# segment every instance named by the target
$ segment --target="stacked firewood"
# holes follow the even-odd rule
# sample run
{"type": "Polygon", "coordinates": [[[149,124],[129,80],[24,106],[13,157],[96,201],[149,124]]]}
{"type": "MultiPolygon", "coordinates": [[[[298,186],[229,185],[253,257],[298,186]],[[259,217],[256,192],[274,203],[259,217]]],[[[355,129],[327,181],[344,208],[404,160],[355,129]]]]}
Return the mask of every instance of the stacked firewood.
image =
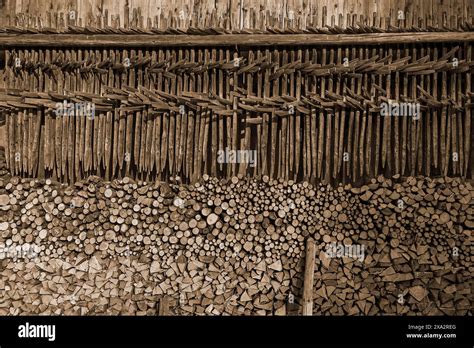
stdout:
{"type": "Polygon", "coordinates": [[[180,184],[177,178],[168,183],[148,183],[125,178],[108,182],[94,176],[70,186],[47,180],[11,178],[0,179],[0,231],[1,261],[0,286],[3,290],[0,314],[158,314],[266,315],[299,313],[302,292],[305,240],[314,238],[316,246],[316,261],[314,295],[314,312],[320,314],[465,314],[470,311],[470,289],[472,258],[468,244],[474,227],[474,188],[460,179],[411,177],[403,179],[378,177],[359,189],[349,185],[334,187],[271,179],[267,177],[219,179],[206,176],[191,186],[180,184]],[[334,244],[364,246],[363,258],[330,256],[327,249],[334,244]]]}

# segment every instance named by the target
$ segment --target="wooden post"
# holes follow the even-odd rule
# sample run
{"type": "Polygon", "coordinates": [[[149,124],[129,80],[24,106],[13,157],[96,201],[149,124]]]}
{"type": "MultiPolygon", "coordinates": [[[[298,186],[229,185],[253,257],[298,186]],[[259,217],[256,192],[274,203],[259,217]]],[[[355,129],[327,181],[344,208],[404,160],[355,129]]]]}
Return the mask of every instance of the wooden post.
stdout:
{"type": "Polygon", "coordinates": [[[166,316],[170,315],[169,310],[169,297],[166,295],[160,299],[159,306],[158,316],[166,316]]]}
{"type": "Polygon", "coordinates": [[[304,280],[303,303],[303,315],[311,316],[313,311],[313,287],[314,279],[315,257],[315,244],[313,238],[308,238],[306,245],[306,258],[304,280]]]}
{"type": "Polygon", "coordinates": [[[0,147],[6,148],[7,144],[7,127],[5,123],[4,124],[0,124],[0,147]]]}

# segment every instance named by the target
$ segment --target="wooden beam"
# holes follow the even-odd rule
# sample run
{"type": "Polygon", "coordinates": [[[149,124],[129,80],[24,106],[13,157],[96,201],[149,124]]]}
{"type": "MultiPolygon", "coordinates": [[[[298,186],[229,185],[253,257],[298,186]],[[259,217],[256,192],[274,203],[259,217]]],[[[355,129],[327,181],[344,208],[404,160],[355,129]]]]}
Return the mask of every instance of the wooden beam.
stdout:
{"type": "Polygon", "coordinates": [[[306,245],[306,259],[305,266],[303,300],[303,315],[308,316],[312,316],[313,310],[313,288],[314,280],[315,258],[315,244],[313,238],[308,238],[306,245]]]}
{"type": "Polygon", "coordinates": [[[68,34],[0,34],[0,48],[7,47],[31,47],[35,46],[48,47],[154,47],[158,46],[175,47],[218,46],[247,46],[330,45],[370,45],[393,44],[456,42],[474,41],[474,32],[419,32],[415,33],[384,33],[352,34],[236,34],[210,35],[155,35],[151,34],[125,35],[108,34],[100,35],[68,34]]]}

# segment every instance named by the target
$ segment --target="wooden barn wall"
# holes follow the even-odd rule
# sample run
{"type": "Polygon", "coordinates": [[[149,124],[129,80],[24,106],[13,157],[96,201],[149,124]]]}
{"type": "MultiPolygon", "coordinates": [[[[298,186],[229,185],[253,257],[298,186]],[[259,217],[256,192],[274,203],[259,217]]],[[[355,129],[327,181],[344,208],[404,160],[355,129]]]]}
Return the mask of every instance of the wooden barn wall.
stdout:
{"type": "Polygon", "coordinates": [[[423,27],[436,27],[459,28],[463,22],[473,23],[473,0],[311,0],[307,1],[297,0],[271,1],[267,0],[238,0],[218,1],[186,0],[167,1],[159,0],[71,0],[64,1],[50,0],[0,0],[0,26],[43,27],[62,28],[69,25],[100,27],[104,26],[123,27],[154,27],[163,29],[168,27],[184,29],[190,27],[219,27],[233,30],[238,29],[294,28],[303,29],[307,27],[339,26],[345,27],[348,22],[356,22],[379,27],[396,26],[402,21],[408,26],[423,27]],[[404,19],[398,20],[398,11],[403,11],[404,19]],[[69,18],[70,11],[75,11],[75,18],[69,18]]]}

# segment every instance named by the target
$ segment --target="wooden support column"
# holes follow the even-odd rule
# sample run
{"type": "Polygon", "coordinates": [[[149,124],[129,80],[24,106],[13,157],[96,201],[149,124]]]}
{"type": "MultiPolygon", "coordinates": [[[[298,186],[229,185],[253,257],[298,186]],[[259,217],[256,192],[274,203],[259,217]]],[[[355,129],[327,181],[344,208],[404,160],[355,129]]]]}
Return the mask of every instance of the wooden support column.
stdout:
{"type": "Polygon", "coordinates": [[[166,295],[160,299],[159,306],[158,316],[168,316],[170,315],[169,310],[169,297],[166,295]]]}
{"type": "MultiPolygon", "coordinates": [[[[6,148],[7,144],[7,127],[5,123],[4,121],[3,123],[1,116],[0,119],[0,147],[6,148]]],[[[3,116],[6,117],[6,115],[3,116]]]]}
{"type": "Polygon", "coordinates": [[[315,257],[315,244],[313,238],[308,238],[306,245],[306,256],[305,269],[304,280],[303,303],[303,315],[307,316],[311,316],[313,311],[313,287],[314,279],[315,257]]]}

